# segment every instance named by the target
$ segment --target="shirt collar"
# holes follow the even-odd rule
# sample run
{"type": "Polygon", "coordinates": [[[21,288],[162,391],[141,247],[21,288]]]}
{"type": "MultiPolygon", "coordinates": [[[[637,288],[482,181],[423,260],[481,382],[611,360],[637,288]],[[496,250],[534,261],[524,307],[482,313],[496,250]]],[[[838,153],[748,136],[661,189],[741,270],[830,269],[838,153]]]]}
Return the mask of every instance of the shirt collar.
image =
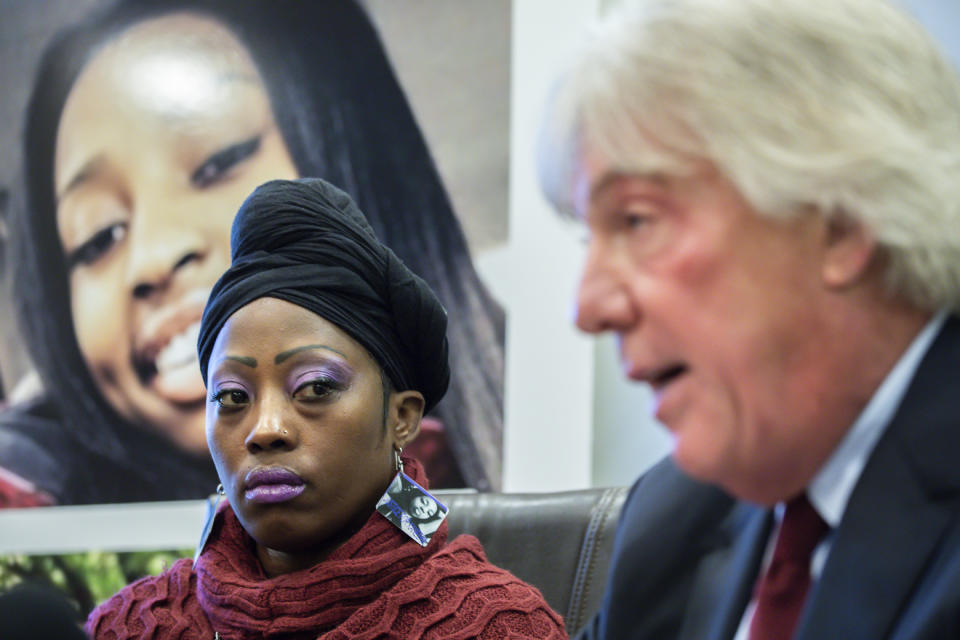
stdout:
{"type": "Polygon", "coordinates": [[[852,492],[875,445],[889,424],[924,356],[949,315],[947,311],[942,310],[936,313],[916,337],[877,389],[852,426],[823,466],[814,477],[807,489],[809,499],[823,519],[834,529],[838,526],[852,492]]]}

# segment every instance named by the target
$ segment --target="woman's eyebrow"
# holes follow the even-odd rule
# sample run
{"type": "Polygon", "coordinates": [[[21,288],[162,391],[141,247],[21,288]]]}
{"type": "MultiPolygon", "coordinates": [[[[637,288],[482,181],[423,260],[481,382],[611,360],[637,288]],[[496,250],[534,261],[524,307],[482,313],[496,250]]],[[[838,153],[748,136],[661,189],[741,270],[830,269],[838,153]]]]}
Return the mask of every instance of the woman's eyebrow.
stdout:
{"type": "Polygon", "coordinates": [[[73,190],[96,175],[103,168],[104,158],[102,154],[98,154],[85,162],[69,181],[63,189],[55,196],[58,203],[73,190]]]}
{"type": "Polygon", "coordinates": [[[244,356],[238,356],[228,355],[223,358],[226,360],[232,360],[252,368],[257,368],[257,361],[255,358],[244,356]]]}
{"type": "Polygon", "coordinates": [[[287,350],[279,353],[275,357],[275,364],[280,364],[290,357],[302,351],[316,349],[324,349],[335,353],[346,359],[348,359],[346,355],[341,352],[326,345],[318,344],[314,344],[310,345],[306,345],[287,350]]]}

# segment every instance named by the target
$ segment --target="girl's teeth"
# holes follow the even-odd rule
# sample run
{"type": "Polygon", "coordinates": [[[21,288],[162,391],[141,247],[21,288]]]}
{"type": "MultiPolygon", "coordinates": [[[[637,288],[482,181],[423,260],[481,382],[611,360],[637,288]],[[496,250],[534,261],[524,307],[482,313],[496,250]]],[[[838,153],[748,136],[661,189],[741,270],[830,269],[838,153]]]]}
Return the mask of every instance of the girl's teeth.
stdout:
{"type": "Polygon", "coordinates": [[[198,321],[189,326],[181,333],[173,337],[165,348],[161,350],[154,363],[159,374],[187,365],[196,363],[197,359],[196,346],[200,328],[200,322],[198,321]]]}

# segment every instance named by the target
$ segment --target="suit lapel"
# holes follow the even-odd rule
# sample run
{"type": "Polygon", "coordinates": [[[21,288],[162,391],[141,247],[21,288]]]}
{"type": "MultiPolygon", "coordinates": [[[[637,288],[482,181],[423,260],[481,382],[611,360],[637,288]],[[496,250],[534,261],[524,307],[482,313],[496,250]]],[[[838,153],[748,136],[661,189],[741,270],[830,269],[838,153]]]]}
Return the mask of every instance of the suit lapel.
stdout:
{"type": "Polygon", "coordinates": [[[954,462],[960,442],[960,416],[952,389],[960,360],[960,324],[951,317],[922,362],[894,418],[870,458],[847,506],[826,564],[798,630],[799,640],[818,640],[825,637],[878,639],[888,636],[950,521],[954,520],[960,494],[960,471],[954,462]]]}
{"type": "Polygon", "coordinates": [[[678,636],[678,640],[728,640],[733,638],[751,594],[766,546],[772,520],[771,511],[741,502],[731,514],[725,527],[732,542],[703,557],[692,585],[683,628],[678,636]]]}
{"type": "Polygon", "coordinates": [[[903,468],[895,469],[896,459],[888,461],[887,487],[882,483],[873,484],[867,496],[862,496],[848,507],[819,583],[811,595],[811,603],[800,628],[799,639],[812,640],[826,637],[883,639],[911,592],[916,580],[953,515],[942,504],[926,502],[914,485],[909,492],[895,483],[897,477],[906,484],[911,481],[903,468]]]}

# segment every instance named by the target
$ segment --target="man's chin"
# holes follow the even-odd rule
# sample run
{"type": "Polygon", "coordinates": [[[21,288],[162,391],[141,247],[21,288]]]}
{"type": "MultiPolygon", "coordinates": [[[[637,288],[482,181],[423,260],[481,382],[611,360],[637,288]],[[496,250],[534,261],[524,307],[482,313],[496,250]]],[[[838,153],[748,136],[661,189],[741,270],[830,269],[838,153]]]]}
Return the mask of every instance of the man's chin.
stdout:
{"type": "Polygon", "coordinates": [[[707,452],[702,446],[698,447],[687,442],[675,432],[671,432],[674,437],[674,447],[671,455],[676,466],[693,479],[708,484],[723,486],[725,465],[707,452]]]}

